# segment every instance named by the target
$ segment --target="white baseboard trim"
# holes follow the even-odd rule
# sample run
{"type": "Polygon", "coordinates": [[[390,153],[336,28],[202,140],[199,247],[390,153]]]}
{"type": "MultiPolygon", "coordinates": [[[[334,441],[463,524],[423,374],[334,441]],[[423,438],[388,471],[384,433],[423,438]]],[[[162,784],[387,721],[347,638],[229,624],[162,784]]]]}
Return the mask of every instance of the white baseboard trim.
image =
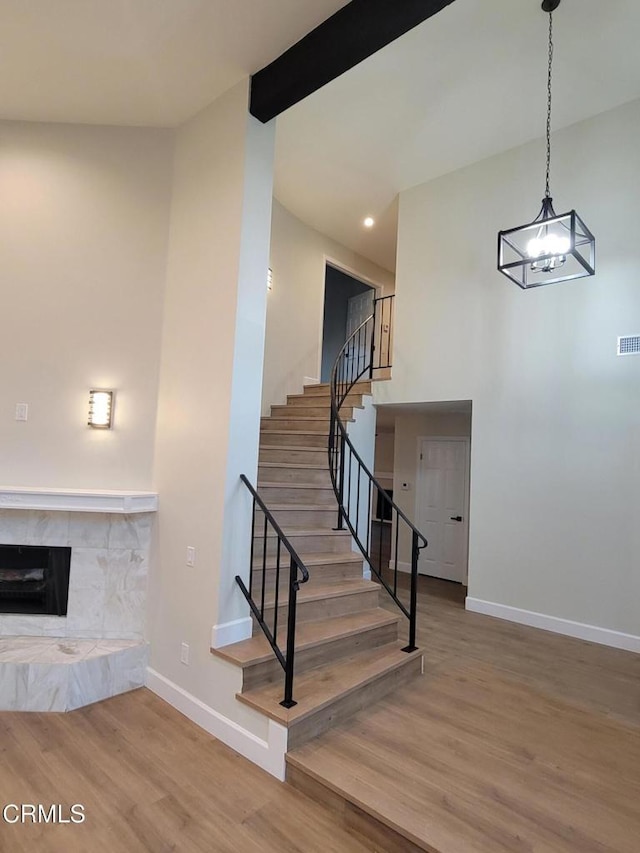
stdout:
{"type": "Polygon", "coordinates": [[[303,385],[307,385],[320,384],[320,379],[316,377],[310,377],[307,376],[303,377],[303,385]]]}
{"type": "Polygon", "coordinates": [[[469,597],[467,597],[465,605],[467,610],[540,629],[615,648],[633,652],[640,653],[640,636],[620,632],[570,620],[469,597]]]}
{"type": "Polygon", "coordinates": [[[217,649],[243,640],[248,639],[252,636],[252,621],[251,617],[243,617],[243,618],[212,626],[211,641],[211,647],[217,649]]]}
{"type": "Polygon", "coordinates": [[[146,686],[153,692],[203,729],[249,760],[280,780],[285,781],[285,757],[287,749],[287,729],[274,721],[268,719],[268,739],[263,740],[205,704],[189,693],[151,668],[147,668],[147,677],[146,686]]]}
{"type": "MultiPolygon", "coordinates": [[[[411,564],[407,562],[398,561],[398,571],[406,573],[411,574],[411,564]]],[[[390,559],[389,563],[389,567],[391,571],[395,571],[395,561],[390,559]]]]}

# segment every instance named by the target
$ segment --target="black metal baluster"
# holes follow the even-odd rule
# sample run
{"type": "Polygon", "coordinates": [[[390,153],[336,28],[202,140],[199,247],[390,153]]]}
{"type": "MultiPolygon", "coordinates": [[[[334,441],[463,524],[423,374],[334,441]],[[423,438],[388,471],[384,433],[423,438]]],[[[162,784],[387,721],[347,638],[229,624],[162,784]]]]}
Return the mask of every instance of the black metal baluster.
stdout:
{"type": "Polygon", "coordinates": [[[256,501],[254,496],[252,503],[252,512],[251,535],[250,558],[249,592],[252,596],[253,588],[254,553],[255,547],[255,527],[256,505],[256,501]]]}
{"type": "Polygon", "coordinates": [[[409,645],[402,649],[406,652],[412,652],[416,650],[416,630],[417,608],[417,593],[418,559],[419,554],[418,541],[418,533],[414,530],[412,536],[412,554],[411,577],[411,585],[409,615],[410,626],[409,629],[409,645]]]}
{"type": "Polygon", "coordinates": [[[387,366],[391,368],[391,337],[393,325],[393,315],[394,303],[392,299],[389,304],[389,328],[388,335],[387,358],[387,366]]]}
{"type": "Polygon", "coordinates": [[[356,517],[355,528],[359,536],[359,532],[360,534],[359,525],[360,497],[361,464],[357,459],[358,468],[357,481],[356,504],[356,517]]]}
{"type": "Polygon", "coordinates": [[[278,536],[277,547],[275,577],[274,611],[274,618],[273,637],[277,643],[278,612],[279,602],[280,563],[281,555],[281,541],[278,536]]]}
{"type": "Polygon", "coordinates": [[[261,603],[261,618],[264,619],[265,599],[266,574],[267,550],[268,517],[265,512],[263,538],[263,555],[262,578],[261,603]]]}
{"type": "MultiPolygon", "coordinates": [[[[400,517],[396,511],[395,539],[395,547],[394,566],[395,570],[394,579],[394,595],[397,595],[398,560],[399,540],[400,517]]],[[[392,522],[393,520],[393,511],[392,513],[392,522]]]]}
{"type": "Polygon", "coordinates": [[[293,689],[294,663],[295,647],[296,613],[298,582],[297,578],[298,572],[298,567],[296,562],[292,556],[290,563],[289,586],[289,599],[287,633],[287,643],[285,677],[285,685],[284,700],[279,704],[288,709],[294,707],[297,703],[292,699],[293,689]]]}
{"type": "Polygon", "coordinates": [[[376,317],[378,310],[378,306],[379,300],[374,300],[374,309],[370,347],[370,352],[369,379],[373,378],[376,331],[376,317]]]}
{"type": "Polygon", "coordinates": [[[345,464],[345,435],[340,430],[340,458],[339,462],[340,466],[338,484],[338,517],[337,530],[343,530],[343,515],[342,508],[344,505],[344,486],[345,472],[344,468],[345,464]]]}
{"type": "MultiPolygon", "coordinates": [[[[379,550],[378,569],[381,576],[383,576],[382,555],[383,524],[381,519],[378,523],[379,525],[378,535],[379,541],[379,550]]],[[[380,505],[382,516],[384,515],[384,502],[380,497],[385,494],[379,489],[377,489],[377,501],[380,505]]]]}
{"type": "Polygon", "coordinates": [[[367,526],[366,530],[367,536],[367,541],[366,545],[367,553],[369,553],[371,545],[371,536],[372,522],[371,518],[372,508],[372,482],[370,477],[368,483],[368,507],[367,526]]]}

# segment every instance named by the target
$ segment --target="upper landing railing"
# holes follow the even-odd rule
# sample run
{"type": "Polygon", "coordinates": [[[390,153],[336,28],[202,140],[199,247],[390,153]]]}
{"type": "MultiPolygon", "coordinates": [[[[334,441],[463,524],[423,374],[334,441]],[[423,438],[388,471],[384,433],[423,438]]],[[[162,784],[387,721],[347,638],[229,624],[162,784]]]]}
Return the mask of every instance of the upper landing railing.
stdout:
{"type": "Polygon", "coordinates": [[[341,349],[333,368],[331,380],[331,418],[328,449],[331,479],[338,502],[338,528],[342,529],[346,524],[372,572],[409,621],[409,643],[403,650],[410,653],[416,649],[417,585],[419,553],[427,544],[427,540],[392,499],[367,467],[350,438],[340,412],[357,382],[373,379],[377,372],[391,368],[391,351],[394,296],[374,300],[374,313],[354,331],[341,349]],[[405,604],[398,594],[399,552],[408,537],[411,542],[411,567],[409,604],[405,604]],[[383,566],[383,537],[380,529],[377,543],[372,542],[372,514],[375,507],[378,511],[378,517],[392,522],[391,559],[387,570],[383,566]]]}

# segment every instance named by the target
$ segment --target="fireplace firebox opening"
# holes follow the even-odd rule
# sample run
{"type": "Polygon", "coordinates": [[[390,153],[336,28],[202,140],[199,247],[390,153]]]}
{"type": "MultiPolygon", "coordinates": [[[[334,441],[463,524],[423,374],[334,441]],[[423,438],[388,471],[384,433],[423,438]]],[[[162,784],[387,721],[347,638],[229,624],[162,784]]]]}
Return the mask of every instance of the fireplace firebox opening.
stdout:
{"type": "Polygon", "coordinates": [[[67,610],[71,553],[71,547],[58,547],[11,545],[0,545],[0,613],[14,613],[44,615],[66,616],[67,610]]]}

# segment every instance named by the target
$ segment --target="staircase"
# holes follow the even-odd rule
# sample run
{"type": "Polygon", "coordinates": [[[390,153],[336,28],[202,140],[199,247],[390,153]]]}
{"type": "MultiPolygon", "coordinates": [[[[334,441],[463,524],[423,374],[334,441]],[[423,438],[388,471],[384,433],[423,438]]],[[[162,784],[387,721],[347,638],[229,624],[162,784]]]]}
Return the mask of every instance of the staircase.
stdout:
{"type": "MultiPolygon", "coordinates": [[[[258,494],[308,571],[308,582],[301,583],[294,603],[295,635],[295,704],[288,708],[281,705],[283,676],[282,665],[256,620],[252,638],[211,652],[242,669],[242,689],[237,699],[288,728],[288,749],[297,747],[390,692],[422,670],[422,655],[416,651],[405,653],[397,628],[402,616],[380,607],[381,585],[363,578],[363,556],[353,550],[351,532],[337,529],[338,506],[331,480],[327,447],[330,429],[331,398],[329,384],[306,385],[303,394],[289,396],[286,405],[271,406],[271,417],[262,418],[258,478],[258,494]]],[[[281,566],[281,542],[259,506],[255,508],[252,577],[252,597],[260,602],[265,624],[274,625],[275,643],[284,649],[288,634],[289,571],[281,566]]],[[[371,393],[371,382],[357,382],[350,390],[339,411],[343,423],[353,420],[354,412],[363,407],[363,397],[371,393]]]]}

